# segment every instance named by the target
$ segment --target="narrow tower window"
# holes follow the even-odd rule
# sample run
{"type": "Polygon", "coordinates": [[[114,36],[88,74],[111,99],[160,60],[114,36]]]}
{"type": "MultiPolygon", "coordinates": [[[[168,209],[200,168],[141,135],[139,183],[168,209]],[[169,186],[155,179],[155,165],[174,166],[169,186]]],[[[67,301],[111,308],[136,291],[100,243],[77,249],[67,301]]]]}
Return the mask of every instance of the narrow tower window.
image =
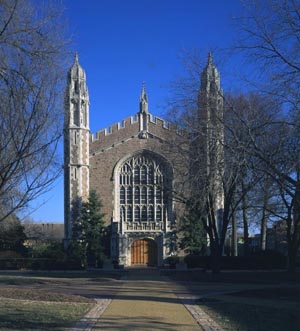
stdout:
{"type": "Polygon", "coordinates": [[[77,95],[79,92],[79,87],[78,80],[75,80],[74,83],[74,90],[77,95]]]}

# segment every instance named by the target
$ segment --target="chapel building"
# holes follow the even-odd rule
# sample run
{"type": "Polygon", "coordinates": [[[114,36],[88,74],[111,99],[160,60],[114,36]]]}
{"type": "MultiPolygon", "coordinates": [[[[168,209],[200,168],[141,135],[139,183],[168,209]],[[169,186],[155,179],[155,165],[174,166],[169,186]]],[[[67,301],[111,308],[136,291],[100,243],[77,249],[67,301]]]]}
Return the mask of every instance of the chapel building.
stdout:
{"type": "MultiPolygon", "coordinates": [[[[98,193],[103,206],[102,211],[105,215],[105,221],[110,230],[110,257],[121,265],[127,266],[140,265],[159,266],[163,264],[166,258],[177,252],[176,231],[182,207],[174,198],[173,191],[182,189],[181,186],[191,175],[182,154],[171,152],[172,142],[184,141],[184,134],[173,125],[151,114],[148,109],[148,97],[144,85],[141,93],[138,111],[133,110],[133,115],[116,124],[92,134],[89,128],[89,98],[85,73],[76,56],[75,60],[68,73],[65,100],[64,143],[64,194],[65,216],[65,238],[66,242],[72,239],[72,228],[74,217],[74,206],[76,202],[86,200],[91,189],[98,193]]],[[[201,121],[205,121],[205,130],[214,124],[217,109],[218,115],[223,114],[223,104],[221,94],[219,74],[209,54],[208,62],[202,74],[201,85],[199,92],[199,107],[201,121]],[[213,101],[214,112],[207,105],[207,100],[213,101]]],[[[204,147],[206,156],[202,162],[213,162],[206,148],[209,142],[201,140],[200,144],[204,147]]],[[[222,210],[220,199],[219,203],[222,210]]]]}

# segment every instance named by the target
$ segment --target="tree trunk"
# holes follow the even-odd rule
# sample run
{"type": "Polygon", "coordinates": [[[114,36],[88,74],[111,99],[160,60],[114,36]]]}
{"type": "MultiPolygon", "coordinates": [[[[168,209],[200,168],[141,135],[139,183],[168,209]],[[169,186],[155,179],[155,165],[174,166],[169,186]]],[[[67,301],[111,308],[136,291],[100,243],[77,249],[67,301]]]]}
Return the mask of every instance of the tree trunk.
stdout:
{"type": "Polygon", "coordinates": [[[297,252],[298,250],[293,247],[290,247],[290,244],[288,249],[287,264],[287,271],[292,273],[296,272],[296,264],[297,252]]]}
{"type": "Polygon", "coordinates": [[[244,244],[243,246],[244,256],[247,256],[249,252],[249,232],[248,221],[247,206],[246,197],[244,196],[242,200],[242,207],[243,225],[243,234],[244,244]]]}
{"type": "Polygon", "coordinates": [[[232,221],[232,229],[231,246],[231,256],[236,256],[238,255],[237,238],[237,221],[235,215],[236,214],[233,214],[232,221]]]}
{"type": "Polygon", "coordinates": [[[267,248],[267,231],[268,215],[268,211],[267,211],[269,204],[270,193],[271,185],[271,181],[270,177],[266,177],[264,180],[263,187],[263,204],[262,209],[261,228],[261,248],[260,246],[261,251],[265,251],[267,248]]]}
{"type": "Polygon", "coordinates": [[[222,250],[220,247],[219,243],[213,242],[211,245],[211,269],[213,273],[220,273],[221,269],[221,260],[222,250]]]}
{"type": "Polygon", "coordinates": [[[287,231],[288,249],[287,272],[296,272],[296,264],[297,254],[299,250],[300,242],[300,184],[299,179],[295,186],[295,194],[293,200],[293,213],[288,216],[291,216],[287,218],[287,231]]]}
{"type": "Polygon", "coordinates": [[[261,221],[261,245],[260,249],[263,251],[265,251],[267,247],[267,217],[265,209],[265,205],[263,208],[263,213],[261,221]]]}

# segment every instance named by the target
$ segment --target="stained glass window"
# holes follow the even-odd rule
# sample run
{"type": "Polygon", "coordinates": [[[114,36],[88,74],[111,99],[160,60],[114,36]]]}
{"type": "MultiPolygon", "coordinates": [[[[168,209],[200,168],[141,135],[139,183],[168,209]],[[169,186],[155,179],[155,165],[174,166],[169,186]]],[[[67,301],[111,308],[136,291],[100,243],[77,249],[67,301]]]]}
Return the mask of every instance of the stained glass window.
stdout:
{"type": "Polygon", "coordinates": [[[163,220],[163,211],[167,206],[168,200],[166,196],[168,186],[167,175],[165,163],[160,162],[159,158],[153,157],[150,154],[142,153],[127,160],[121,167],[119,175],[119,191],[120,213],[122,213],[122,219],[126,222],[159,222],[163,220]]]}

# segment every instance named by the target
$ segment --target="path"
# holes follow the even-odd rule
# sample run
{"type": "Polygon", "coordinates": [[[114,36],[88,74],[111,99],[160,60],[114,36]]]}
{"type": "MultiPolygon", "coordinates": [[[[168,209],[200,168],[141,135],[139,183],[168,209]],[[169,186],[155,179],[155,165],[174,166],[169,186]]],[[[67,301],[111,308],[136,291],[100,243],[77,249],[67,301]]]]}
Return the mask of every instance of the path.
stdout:
{"type": "Polygon", "coordinates": [[[146,270],[133,270],[129,272],[128,279],[125,281],[108,307],[102,315],[97,321],[92,330],[111,331],[117,330],[132,331],[138,330],[143,331],[161,330],[168,331],[198,331],[203,330],[195,320],[179,298],[174,294],[173,289],[174,284],[166,281],[159,275],[159,271],[155,269],[148,269],[146,270]]]}

